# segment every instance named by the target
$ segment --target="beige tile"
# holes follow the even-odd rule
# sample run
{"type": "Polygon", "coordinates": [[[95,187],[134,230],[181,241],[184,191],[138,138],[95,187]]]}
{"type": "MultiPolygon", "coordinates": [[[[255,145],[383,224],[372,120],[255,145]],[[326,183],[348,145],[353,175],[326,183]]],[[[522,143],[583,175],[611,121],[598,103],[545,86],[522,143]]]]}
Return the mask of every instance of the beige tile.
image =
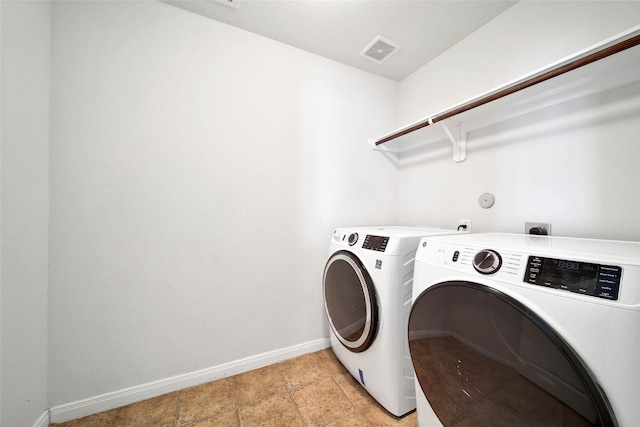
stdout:
{"type": "Polygon", "coordinates": [[[302,426],[322,426],[339,427],[368,425],[375,426],[391,425],[409,427],[418,426],[415,413],[403,418],[395,418],[378,405],[372,398],[345,369],[330,349],[320,351],[232,377],[194,387],[131,405],[54,426],[59,427],[96,427],[141,426],[198,427],[302,426]]]}
{"type": "Polygon", "coordinates": [[[398,421],[398,425],[404,427],[418,427],[418,420],[417,413],[418,412],[414,411],[413,412],[408,414],[403,417],[398,421]]]}
{"type": "Polygon", "coordinates": [[[325,423],[344,416],[355,409],[354,408],[333,378],[329,377],[320,381],[313,383],[291,391],[295,402],[306,423],[314,425],[325,423]]]}
{"type": "Polygon", "coordinates": [[[310,353],[277,364],[281,372],[287,385],[290,389],[304,385],[318,380],[330,376],[332,372],[327,372],[324,368],[323,362],[317,353],[310,353]]]}
{"type": "Polygon", "coordinates": [[[384,409],[384,408],[377,403],[362,409],[359,412],[367,421],[371,427],[385,427],[389,426],[410,427],[418,427],[417,416],[415,412],[409,414],[403,417],[396,417],[384,409]]]}
{"type": "Polygon", "coordinates": [[[356,408],[359,408],[370,405],[376,402],[366,390],[355,380],[351,374],[347,372],[346,374],[336,375],[333,377],[347,397],[356,408]]]}
{"type": "Polygon", "coordinates": [[[294,358],[296,359],[286,360],[277,364],[287,385],[290,389],[314,382],[327,377],[332,374],[322,369],[322,364],[317,354],[315,353],[310,353],[294,358]]]}
{"type": "Polygon", "coordinates": [[[238,415],[236,410],[233,410],[221,415],[203,420],[197,422],[188,426],[189,427],[239,427],[238,415]]]}
{"type": "Polygon", "coordinates": [[[178,416],[178,426],[182,426],[191,422],[216,416],[229,411],[235,409],[235,402],[232,378],[226,378],[220,380],[189,388],[182,390],[179,401],[178,416]]]}
{"type": "Polygon", "coordinates": [[[119,408],[113,421],[112,426],[116,427],[121,426],[133,427],[136,426],[144,426],[173,427],[175,420],[179,392],[174,392],[133,404],[119,408]]]}
{"type": "Polygon", "coordinates": [[[269,396],[275,394],[286,391],[286,387],[279,369],[274,365],[265,367],[238,375],[234,377],[236,390],[237,401],[239,406],[251,403],[269,396]]]}
{"type": "Polygon", "coordinates": [[[322,369],[333,375],[334,374],[338,374],[347,373],[347,371],[338,358],[336,357],[331,348],[327,348],[316,353],[320,362],[322,369]]]}
{"type": "Polygon", "coordinates": [[[114,409],[112,410],[106,411],[95,414],[85,417],[77,419],[62,423],[53,424],[53,426],[58,427],[109,427],[118,409],[114,409]]]}
{"type": "Polygon", "coordinates": [[[330,348],[316,352],[307,354],[282,362],[278,365],[289,388],[294,388],[336,374],[346,373],[346,370],[330,348]]]}
{"type": "Polygon", "coordinates": [[[242,427],[279,427],[283,426],[292,427],[304,425],[296,408],[288,392],[283,392],[269,397],[238,409],[238,412],[242,427]]]}
{"type": "Polygon", "coordinates": [[[358,413],[355,413],[343,418],[325,425],[324,427],[368,427],[369,425],[365,419],[358,413]]]}

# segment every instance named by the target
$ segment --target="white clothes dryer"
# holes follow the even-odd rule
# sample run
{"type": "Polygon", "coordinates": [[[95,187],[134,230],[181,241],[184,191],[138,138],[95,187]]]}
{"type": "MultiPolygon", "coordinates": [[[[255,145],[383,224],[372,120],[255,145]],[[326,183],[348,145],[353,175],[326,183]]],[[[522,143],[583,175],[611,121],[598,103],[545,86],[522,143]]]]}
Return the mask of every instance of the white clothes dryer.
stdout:
{"type": "Polygon", "coordinates": [[[637,392],[640,378],[640,242],[632,242],[505,234],[470,234],[458,236],[429,237],[422,240],[416,258],[413,299],[409,323],[409,347],[416,374],[417,411],[420,426],[633,426],[640,420],[640,403],[637,392]]]}
{"type": "Polygon", "coordinates": [[[411,302],[414,259],[420,239],[425,236],[457,233],[456,231],[431,228],[394,227],[362,227],[358,228],[342,228],[335,230],[330,243],[329,258],[324,269],[323,286],[324,303],[331,331],[330,338],[333,351],[349,372],[383,407],[396,416],[401,416],[415,409],[414,375],[409,355],[407,336],[408,319],[411,302]]]}

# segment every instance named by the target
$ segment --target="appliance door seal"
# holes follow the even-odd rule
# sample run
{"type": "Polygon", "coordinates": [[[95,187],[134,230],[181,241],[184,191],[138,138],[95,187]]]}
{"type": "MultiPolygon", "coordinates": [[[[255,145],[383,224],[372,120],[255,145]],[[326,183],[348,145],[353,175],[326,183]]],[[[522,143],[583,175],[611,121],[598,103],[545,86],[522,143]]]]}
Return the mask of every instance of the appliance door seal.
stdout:
{"type": "Polygon", "coordinates": [[[456,280],[439,282],[425,289],[414,301],[409,321],[409,347],[418,382],[433,411],[444,425],[515,425],[526,420],[531,424],[550,426],[577,425],[594,426],[618,426],[609,401],[586,363],[559,333],[523,302],[492,287],[473,282],[456,280]]]}
{"type": "Polygon", "coordinates": [[[361,261],[352,253],[348,251],[338,251],[330,257],[324,269],[323,282],[323,292],[325,308],[331,329],[340,342],[349,350],[355,353],[365,351],[373,343],[378,329],[378,308],[373,281],[361,261]]]}

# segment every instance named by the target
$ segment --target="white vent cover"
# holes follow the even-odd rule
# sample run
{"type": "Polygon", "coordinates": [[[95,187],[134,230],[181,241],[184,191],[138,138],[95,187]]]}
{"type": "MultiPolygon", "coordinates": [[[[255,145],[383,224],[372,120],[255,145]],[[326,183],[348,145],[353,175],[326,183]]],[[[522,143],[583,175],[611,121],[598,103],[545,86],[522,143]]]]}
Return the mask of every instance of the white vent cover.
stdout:
{"type": "Polygon", "coordinates": [[[359,55],[378,63],[382,63],[387,59],[401,47],[399,45],[391,41],[380,36],[377,36],[359,55]]]}

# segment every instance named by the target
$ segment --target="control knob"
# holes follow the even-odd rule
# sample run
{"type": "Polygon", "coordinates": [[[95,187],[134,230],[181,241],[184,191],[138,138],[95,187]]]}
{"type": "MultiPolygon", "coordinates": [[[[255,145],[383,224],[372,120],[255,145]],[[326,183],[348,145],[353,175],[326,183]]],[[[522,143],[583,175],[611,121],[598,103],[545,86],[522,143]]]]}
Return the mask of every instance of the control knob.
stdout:
{"type": "Polygon", "coordinates": [[[485,249],[478,252],[475,256],[473,260],[473,265],[476,270],[477,271],[482,274],[492,274],[496,272],[500,269],[502,260],[501,259],[500,254],[493,250],[485,249]]]}
{"type": "Polygon", "coordinates": [[[349,235],[348,240],[349,245],[352,246],[356,244],[358,240],[358,235],[357,233],[353,233],[349,235]]]}

